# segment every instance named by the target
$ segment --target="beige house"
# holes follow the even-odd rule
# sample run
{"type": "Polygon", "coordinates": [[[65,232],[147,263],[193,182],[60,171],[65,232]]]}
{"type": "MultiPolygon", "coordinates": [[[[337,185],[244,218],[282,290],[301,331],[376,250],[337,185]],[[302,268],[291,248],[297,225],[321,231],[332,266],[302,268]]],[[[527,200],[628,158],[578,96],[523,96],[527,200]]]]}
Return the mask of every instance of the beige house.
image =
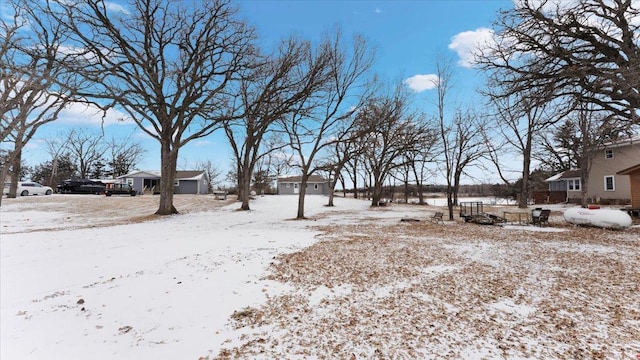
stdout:
{"type": "MultiPolygon", "coordinates": [[[[631,198],[630,175],[618,173],[639,163],[640,157],[640,138],[637,137],[621,141],[604,144],[597,149],[588,178],[588,182],[586,191],[589,201],[593,203],[612,204],[630,204],[631,198]]],[[[580,202],[582,187],[579,170],[568,170],[545,180],[549,183],[550,198],[559,199],[564,198],[569,202],[580,202]]]]}

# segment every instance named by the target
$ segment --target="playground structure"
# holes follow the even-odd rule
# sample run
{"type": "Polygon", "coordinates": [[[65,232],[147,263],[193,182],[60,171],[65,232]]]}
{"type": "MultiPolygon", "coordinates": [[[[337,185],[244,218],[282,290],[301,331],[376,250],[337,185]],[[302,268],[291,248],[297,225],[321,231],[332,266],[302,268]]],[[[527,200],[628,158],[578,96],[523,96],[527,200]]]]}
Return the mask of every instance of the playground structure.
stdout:
{"type": "Polygon", "coordinates": [[[485,213],[483,207],[483,202],[459,202],[459,216],[465,220],[465,222],[468,222],[485,225],[492,225],[505,222],[505,219],[496,215],[485,213]]]}

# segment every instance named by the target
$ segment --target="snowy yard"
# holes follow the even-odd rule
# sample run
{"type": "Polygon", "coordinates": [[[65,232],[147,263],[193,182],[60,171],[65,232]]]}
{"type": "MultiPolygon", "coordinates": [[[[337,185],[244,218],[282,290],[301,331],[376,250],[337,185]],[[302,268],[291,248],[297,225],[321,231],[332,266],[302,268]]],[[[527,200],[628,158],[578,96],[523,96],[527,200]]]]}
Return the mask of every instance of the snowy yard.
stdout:
{"type": "Polygon", "coordinates": [[[307,220],[294,222],[296,196],[257,197],[250,212],[237,212],[238,204],[218,201],[208,196],[176,196],[177,216],[155,218],[156,196],[110,198],[95,196],[55,195],[3,200],[1,209],[0,278],[0,359],[172,359],[283,358],[394,359],[497,358],[520,359],[558,358],[635,359],[640,352],[640,226],[618,231],[568,226],[561,218],[561,208],[555,208],[548,228],[510,225],[502,227],[449,222],[434,225],[427,218],[442,207],[397,205],[371,209],[365,201],[337,198],[335,208],[325,207],[326,197],[307,197],[307,220]],[[418,222],[400,222],[405,217],[422,219],[418,222]]]}

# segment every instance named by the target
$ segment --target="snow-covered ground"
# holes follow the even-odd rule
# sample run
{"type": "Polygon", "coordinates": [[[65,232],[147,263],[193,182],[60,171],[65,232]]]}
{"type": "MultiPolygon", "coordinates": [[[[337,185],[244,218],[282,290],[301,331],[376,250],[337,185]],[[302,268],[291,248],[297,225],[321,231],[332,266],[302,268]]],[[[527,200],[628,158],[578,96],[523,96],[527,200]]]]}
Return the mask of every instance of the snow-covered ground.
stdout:
{"type": "MultiPolygon", "coordinates": [[[[108,227],[84,228],[73,230],[60,229],[60,223],[74,221],[67,214],[54,211],[22,210],[29,199],[5,200],[1,209],[2,230],[1,249],[1,322],[0,359],[194,359],[218,348],[228,336],[226,324],[234,310],[263,303],[267,291],[279,291],[281,284],[260,280],[274,255],[296,250],[314,243],[317,232],[306,229],[308,222],[288,221],[295,213],[295,197],[263,197],[252,203],[253,211],[238,212],[236,204],[206,212],[174,216],[153,221],[108,227]]],[[[309,196],[307,209],[310,216],[330,209],[321,206],[327,198],[309,196]]],[[[365,209],[367,204],[359,201],[345,202],[349,209],[365,209]]],[[[104,201],[104,197],[91,197],[96,201],[104,201]]],[[[344,206],[335,210],[348,210],[344,206]]]]}
{"type": "MultiPolygon", "coordinates": [[[[1,227],[0,252],[0,359],[194,359],[215,357],[266,358],[302,358],[333,357],[322,343],[322,353],[314,352],[314,339],[299,339],[306,336],[320,335],[339,345],[334,352],[339,359],[350,353],[359,359],[379,355],[371,344],[384,339],[355,342],[344,326],[353,326],[336,317],[334,325],[325,322],[355,306],[346,299],[362,293],[356,281],[329,282],[308,280],[320,275],[337,276],[335,270],[357,255],[347,255],[350,247],[359,238],[368,240],[359,251],[368,270],[383,266],[376,258],[375,233],[393,233],[394,249],[414,255],[404,247],[438,243],[438,251],[455,251],[450,263],[429,260],[418,267],[421,279],[449,279],[466,264],[475,262],[504,269],[503,259],[514,254],[493,243],[487,227],[449,222],[442,226],[425,221],[436,208],[395,204],[371,210],[367,201],[337,198],[335,207],[325,207],[326,197],[308,196],[306,202],[307,220],[295,221],[297,196],[258,196],[249,212],[240,212],[236,203],[173,216],[110,226],[103,222],[94,227],[90,221],[91,210],[82,210],[86,217],[73,216],[73,203],[87,198],[53,195],[48,202],[34,205],[35,198],[4,199],[0,212],[1,227]],[[469,243],[449,238],[461,228],[468,232],[469,243]],[[304,295],[305,311],[290,300],[304,295]],[[404,218],[423,219],[419,224],[398,221],[404,218]],[[300,341],[308,341],[306,351],[300,350],[300,341]],[[294,265],[297,252],[305,260],[294,265]],[[322,267],[344,257],[331,268],[322,267]],[[259,355],[265,346],[273,349],[259,355]]],[[[572,227],[556,226],[545,228],[514,225],[503,228],[504,237],[532,239],[552,251],[609,254],[625,259],[624,269],[636,269],[629,279],[637,279],[640,266],[640,241],[637,226],[625,232],[610,232],[615,241],[612,245],[572,243],[572,227]]],[[[387,347],[387,357],[423,356],[447,349],[467,359],[494,358],[498,352],[493,338],[475,348],[452,340],[452,333],[436,324],[442,333],[435,347],[412,338],[401,345],[414,349],[395,354],[387,347]]],[[[540,310],[538,305],[520,301],[520,297],[496,297],[482,310],[502,322],[507,333],[513,324],[540,310]]],[[[371,277],[363,279],[377,301],[401,298],[417,285],[399,275],[394,282],[376,273],[383,281],[370,285],[371,277]]],[[[113,200],[97,197],[91,198],[96,214],[123,202],[138,204],[144,197],[113,200]]],[[[629,318],[618,323],[628,332],[640,334],[640,300],[623,307],[638,306],[629,318]]],[[[640,336],[635,342],[620,344],[617,350],[604,353],[626,358],[640,351],[640,336]]],[[[407,297],[412,301],[437,301],[437,294],[422,289],[407,297]]],[[[446,313],[457,313],[455,302],[438,304],[446,313]]],[[[376,325],[362,321],[362,331],[374,334],[376,325]]],[[[549,284],[543,281],[535,292],[538,301],[549,284]]],[[[381,310],[405,314],[410,310],[385,306],[381,310]]],[[[604,324],[593,324],[603,332],[616,332],[604,324]]],[[[389,328],[382,332],[394,333],[411,330],[389,328]]],[[[531,339],[522,347],[536,346],[531,339]]],[[[474,323],[460,322],[462,329],[474,323]]],[[[388,251],[381,245],[380,256],[388,251]]],[[[546,334],[530,334],[532,339],[546,334]]],[[[522,270],[531,264],[520,263],[522,270]]],[[[541,275],[537,270],[527,276],[541,275]]],[[[523,285],[522,292],[532,290],[523,285]]]]}

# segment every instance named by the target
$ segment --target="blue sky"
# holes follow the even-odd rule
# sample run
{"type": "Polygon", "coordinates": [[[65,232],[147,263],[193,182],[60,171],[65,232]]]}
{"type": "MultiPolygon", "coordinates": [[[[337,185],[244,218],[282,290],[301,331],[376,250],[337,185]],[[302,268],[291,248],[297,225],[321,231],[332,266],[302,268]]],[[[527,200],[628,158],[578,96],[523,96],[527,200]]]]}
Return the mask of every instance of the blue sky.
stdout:
{"type": "MultiPolygon", "coordinates": [[[[435,71],[435,61],[438,56],[450,57],[455,62],[454,75],[454,87],[450,92],[451,103],[481,106],[482,102],[474,90],[483,84],[481,75],[466,62],[473,44],[479,38],[486,37],[499,9],[509,8],[513,6],[512,0],[484,0],[468,1],[458,0],[388,1],[281,1],[243,0],[237,2],[240,8],[240,15],[256,28],[261,41],[268,47],[293,32],[307,39],[319,39],[323,33],[338,24],[345,35],[361,33],[376,47],[377,58],[373,70],[386,80],[415,80],[406,82],[406,86],[412,85],[416,97],[416,106],[428,114],[433,114],[433,92],[419,79],[428,79],[435,71]]],[[[90,112],[80,113],[77,108],[65,113],[63,118],[40,129],[25,151],[24,156],[28,165],[34,165],[49,159],[44,139],[62,134],[71,127],[83,127],[100,131],[99,116],[90,112]]],[[[231,151],[222,132],[218,132],[207,138],[194,141],[181,150],[178,165],[179,169],[190,169],[199,161],[209,160],[226,172],[231,163],[231,151]]],[[[156,170],[160,168],[159,144],[142,133],[135,125],[118,123],[115,114],[110,116],[104,129],[105,135],[123,138],[133,133],[147,150],[138,168],[142,170],[156,170]]]]}

